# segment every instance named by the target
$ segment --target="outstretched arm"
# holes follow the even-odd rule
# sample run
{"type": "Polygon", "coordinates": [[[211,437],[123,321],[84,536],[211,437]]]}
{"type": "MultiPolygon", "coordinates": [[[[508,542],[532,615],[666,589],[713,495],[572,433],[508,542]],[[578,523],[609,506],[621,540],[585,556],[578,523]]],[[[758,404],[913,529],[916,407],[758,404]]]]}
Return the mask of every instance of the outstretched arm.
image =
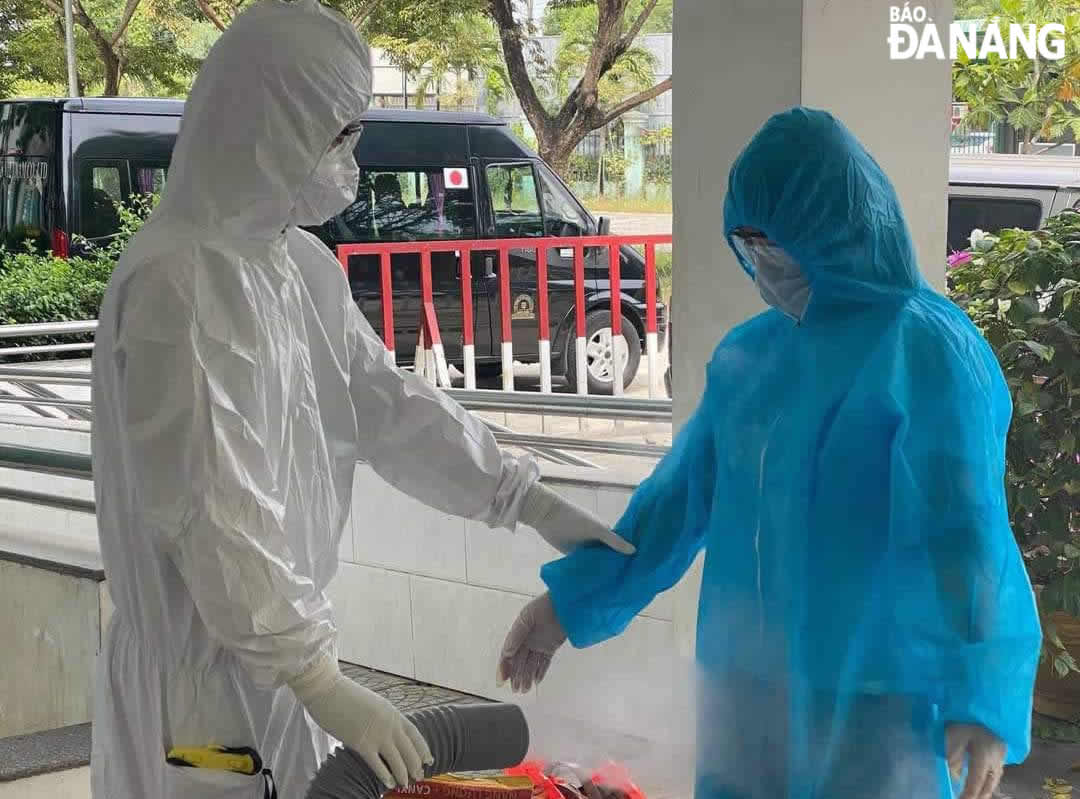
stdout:
{"type": "Polygon", "coordinates": [[[549,588],[556,614],[574,647],[587,647],[620,634],[635,616],[661,592],[672,587],[683,576],[703,547],[710,515],[716,475],[712,414],[716,412],[714,394],[708,388],[697,410],[676,438],[671,451],[635,492],[614,530],[637,547],[637,553],[629,557],[598,547],[587,547],[545,566],[540,574],[549,588]]]}

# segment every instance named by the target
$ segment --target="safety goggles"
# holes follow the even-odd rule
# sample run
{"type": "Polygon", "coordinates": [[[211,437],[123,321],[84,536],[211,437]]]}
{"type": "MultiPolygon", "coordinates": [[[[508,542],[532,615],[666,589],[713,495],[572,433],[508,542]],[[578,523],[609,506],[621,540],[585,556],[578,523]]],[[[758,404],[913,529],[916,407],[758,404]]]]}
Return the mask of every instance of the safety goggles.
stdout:
{"type": "Polygon", "coordinates": [[[799,265],[783,248],[772,242],[760,231],[741,228],[734,231],[731,237],[732,243],[745,268],[753,273],[759,292],[766,303],[782,312],[797,322],[801,322],[809,303],[811,289],[806,275],[799,265]]]}
{"type": "Polygon", "coordinates": [[[355,141],[362,134],[364,127],[363,123],[357,122],[353,122],[346,126],[334,140],[331,145],[331,149],[335,149],[341,146],[351,140],[355,141]]]}
{"type": "Polygon", "coordinates": [[[770,259],[771,252],[779,248],[770,241],[765,234],[757,230],[749,228],[737,228],[732,232],[731,241],[744,266],[756,274],[758,270],[757,265],[760,261],[770,259]]]}

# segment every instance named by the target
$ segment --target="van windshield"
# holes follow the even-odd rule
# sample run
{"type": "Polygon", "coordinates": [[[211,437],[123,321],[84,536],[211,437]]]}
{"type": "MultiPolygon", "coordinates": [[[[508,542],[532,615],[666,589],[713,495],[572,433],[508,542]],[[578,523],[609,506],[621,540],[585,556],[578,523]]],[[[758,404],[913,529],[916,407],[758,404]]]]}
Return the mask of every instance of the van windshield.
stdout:
{"type": "Polygon", "coordinates": [[[27,242],[32,242],[39,250],[46,251],[50,245],[46,222],[46,188],[48,184],[48,160],[40,158],[2,157],[0,161],[0,245],[9,250],[22,248],[27,242]]]}

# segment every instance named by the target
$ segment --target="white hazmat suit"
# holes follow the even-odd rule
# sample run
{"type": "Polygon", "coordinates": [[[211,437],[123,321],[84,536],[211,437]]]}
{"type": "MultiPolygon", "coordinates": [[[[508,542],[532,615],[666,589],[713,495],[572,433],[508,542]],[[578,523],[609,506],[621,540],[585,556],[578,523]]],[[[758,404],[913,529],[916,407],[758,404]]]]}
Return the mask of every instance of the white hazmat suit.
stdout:
{"type": "Polygon", "coordinates": [[[349,205],[356,192],[356,167],[351,152],[371,86],[370,52],[343,18],[311,1],[266,0],[239,17],[209,53],[188,101],[163,200],[116,267],[102,308],[94,358],[93,462],[100,537],[108,584],[116,608],[100,658],[93,734],[92,793],[98,799],[262,798],[262,778],[167,765],[169,748],[219,745],[255,748],[274,774],[281,797],[300,799],[333,741],[319,723],[374,762],[381,758],[397,780],[416,775],[427,746],[390,704],[343,679],[337,669],[337,633],[325,590],[336,571],[339,540],[351,508],[354,464],[362,459],[392,485],[443,511],[510,528],[522,519],[563,550],[583,540],[613,535],[585,513],[576,515],[539,486],[536,464],[502,454],[484,425],[418,377],[398,370],[353,302],[340,265],[320,242],[295,226],[322,222],[349,205]]]}

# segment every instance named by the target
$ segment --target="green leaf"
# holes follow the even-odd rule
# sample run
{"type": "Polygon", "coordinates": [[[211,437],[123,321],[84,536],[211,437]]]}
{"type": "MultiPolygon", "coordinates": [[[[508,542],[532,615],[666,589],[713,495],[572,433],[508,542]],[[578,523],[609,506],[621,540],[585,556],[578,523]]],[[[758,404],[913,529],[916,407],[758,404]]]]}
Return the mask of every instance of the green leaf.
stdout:
{"type": "Polygon", "coordinates": [[[1022,417],[1028,416],[1035,413],[1038,409],[1038,405],[1035,401],[1028,397],[1021,396],[1017,401],[1015,411],[1017,416],[1022,417]]]}
{"type": "Polygon", "coordinates": [[[1008,281],[1007,286],[1015,295],[1021,295],[1025,294],[1031,290],[1032,286],[1020,279],[1013,279],[1008,281]]]}
{"type": "Polygon", "coordinates": [[[1048,362],[1052,360],[1054,355],[1054,347],[1042,344],[1038,342],[1029,340],[1024,340],[1023,344],[1028,350],[1039,357],[1043,360],[1048,362]]]}
{"type": "Polygon", "coordinates": [[[1038,494],[1032,485],[1028,484],[1020,487],[1017,497],[1019,504],[1026,509],[1030,511],[1038,509],[1040,506],[1038,494]]]}
{"type": "Polygon", "coordinates": [[[1068,661],[1063,656],[1059,655],[1054,657],[1054,670],[1058,677],[1062,678],[1067,677],[1070,672],[1068,661]]]}

